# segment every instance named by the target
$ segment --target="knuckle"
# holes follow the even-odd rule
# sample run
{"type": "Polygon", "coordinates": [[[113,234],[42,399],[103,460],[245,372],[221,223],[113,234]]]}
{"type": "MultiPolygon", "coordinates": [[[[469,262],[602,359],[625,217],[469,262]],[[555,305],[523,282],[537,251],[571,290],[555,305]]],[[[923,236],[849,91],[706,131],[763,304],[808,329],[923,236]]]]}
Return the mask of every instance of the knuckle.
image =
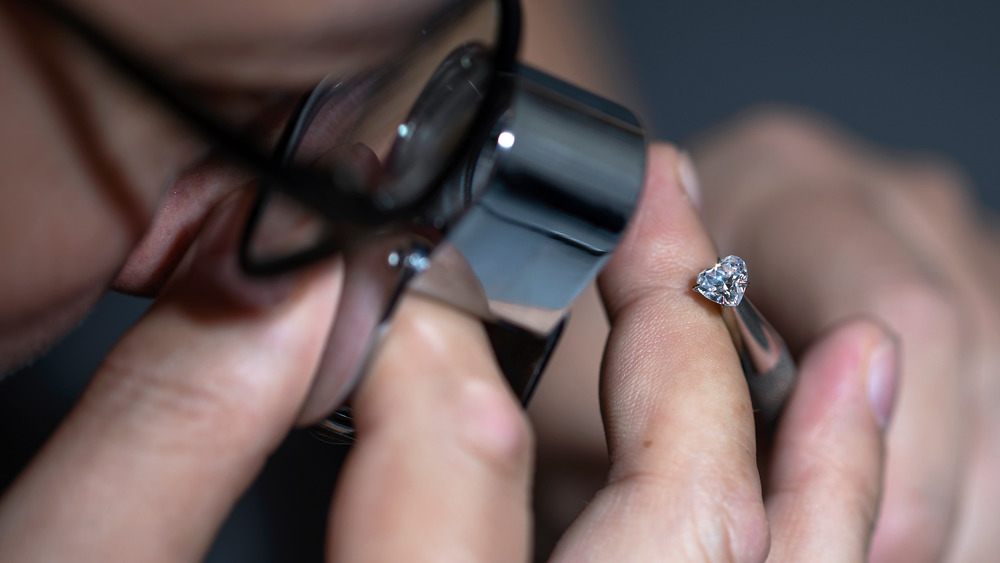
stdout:
{"type": "Polygon", "coordinates": [[[454,423],[459,435],[458,446],[461,451],[481,465],[504,473],[519,475],[528,470],[532,459],[534,436],[526,415],[509,391],[500,384],[477,379],[462,382],[458,387],[456,401],[458,419],[454,423]]]}
{"type": "Polygon", "coordinates": [[[762,562],[767,559],[770,543],[770,531],[765,509],[761,502],[750,501],[736,502],[716,497],[692,510],[694,542],[697,547],[699,557],[707,561],[762,562]]]}
{"type": "Polygon", "coordinates": [[[612,481],[611,486],[626,491],[620,496],[638,504],[640,513],[651,503],[659,503],[666,497],[673,510],[662,518],[662,541],[671,543],[662,546],[665,551],[672,552],[677,548],[673,543],[679,541],[685,560],[752,563],[766,561],[770,548],[770,527],[763,502],[758,492],[744,489],[742,483],[735,483],[730,479],[707,478],[691,483],[679,483],[672,477],[650,472],[633,472],[612,481]]]}

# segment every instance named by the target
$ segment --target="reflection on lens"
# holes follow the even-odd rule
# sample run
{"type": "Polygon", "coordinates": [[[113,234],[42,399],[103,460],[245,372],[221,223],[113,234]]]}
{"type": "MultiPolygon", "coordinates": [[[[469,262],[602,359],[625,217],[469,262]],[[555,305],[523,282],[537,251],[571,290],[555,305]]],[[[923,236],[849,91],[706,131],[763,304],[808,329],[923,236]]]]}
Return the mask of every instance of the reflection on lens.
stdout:
{"type": "Polygon", "coordinates": [[[332,148],[317,159],[316,164],[324,169],[329,170],[332,183],[340,188],[344,193],[358,195],[369,195],[373,194],[382,181],[383,174],[382,167],[377,155],[368,147],[360,143],[355,143],[348,145],[342,145],[332,148]]]}
{"type": "Polygon", "coordinates": [[[386,165],[386,178],[379,192],[379,204],[385,207],[410,204],[421,197],[429,184],[435,180],[451,159],[480,106],[492,72],[489,51],[481,44],[467,44],[455,50],[439,67],[417,100],[410,115],[397,129],[397,136],[386,165]]]}
{"type": "MultiPolygon", "coordinates": [[[[288,160],[297,164],[327,169],[331,177],[355,179],[357,169],[369,169],[369,164],[319,158],[333,151],[345,154],[343,147],[361,144],[382,164],[379,174],[364,173],[367,178],[379,180],[377,186],[367,185],[367,194],[378,207],[391,208],[412,204],[424,196],[451,161],[482,103],[493,72],[492,48],[497,38],[497,6],[492,2],[455,2],[427,25],[422,41],[398,61],[350,78],[329,78],[313,92],[300,117],[299,133],[289,146],[288,160]],[[353,170],[345,174],[335,169],[339,165],[353,170]]],[[[349,193],[357,191],[357,185],[349,182],[337,187],[349,193]]]]}

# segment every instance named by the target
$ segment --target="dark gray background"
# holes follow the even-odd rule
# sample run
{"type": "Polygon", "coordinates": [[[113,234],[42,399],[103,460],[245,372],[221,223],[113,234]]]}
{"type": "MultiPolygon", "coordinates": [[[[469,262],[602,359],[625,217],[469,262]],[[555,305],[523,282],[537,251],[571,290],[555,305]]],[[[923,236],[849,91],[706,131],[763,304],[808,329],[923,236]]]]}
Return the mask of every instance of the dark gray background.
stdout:
{"type": "Polygon", "coordinates": [[[752,104],[772,102],[794,103],[821,111],[864,136],[891,147],[939,152],[954,159],[969,172],[984,200],[994,208],[1000,207],[1000,159],[996,155],[1000,145],[1000,43],[997,32],[1000,21],[1000,3],[983,1],[903,1],[753,2],[727,1],[663,2],[627,0],[607,4],[620,22],[621,36],[642,93],[651,127],[659,136],[679,141],[752,104]]]}
{"type": "MultiPolygon", "coordinates": [[[[819,110],[878,143],[900,148],[935,151],[950,156],[968,171],[985,201],[999,208],[1000,161],[994,154],[1000,147],[1000,113],[994,105],[1000,98],[1000,40],[995,36],[1000,8],[988,2],[751,2],[735,0],[666,3],[624,0],[606,5],[620,29],[627,64],[637,77],[651,129],[658,135],[678,142],[750,105],[765,102],[788,102],[819,110]]],[[[322,445],[297,432],[273,458],[264,475],[241,502],[209,558],[213,561],[318,561],[327,506],[342,451],[322,445]]],[[[144,301],[109,295],[91,317],[47,357],[0,384],[0,476],[5,484],[12,479],[68,409],[109,346],[143,310],[144,301]]]]}

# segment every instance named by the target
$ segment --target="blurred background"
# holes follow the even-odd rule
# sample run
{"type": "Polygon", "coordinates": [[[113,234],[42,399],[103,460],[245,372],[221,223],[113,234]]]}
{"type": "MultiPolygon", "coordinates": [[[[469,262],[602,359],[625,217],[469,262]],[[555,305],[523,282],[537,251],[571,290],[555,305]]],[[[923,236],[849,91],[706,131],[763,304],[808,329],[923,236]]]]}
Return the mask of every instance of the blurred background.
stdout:
{"type": "MultiPolygon", "coordinates": [[[[720,0],[708,2],[657,2],[650,0],[601,0],[588,16],[605,27],[598,39],[617,78],[634,82],[623,86],[655,136],[679,142],[754,104],[778,102],[795,104],[822,112],[864,137],[888,147],[945,154],[965,170],[982,200],[993,209],[1000,209],[1000,108],[1000,39],[996,34],[1000,4],[983,1],[948,2],[923,0],[866,2],[855,0],[821,3],[720,0]]],[[[227,522],[208,561],[320,561],[326,512],[343,450],[326,446],[300,431],[292,434],[227,522]]],[[[5,486],[16,476],[73,403],[106,351],[145,308],[145,301],[109,294],[91,316],[46,357],[0,384],[0,478],[5,486]]]]}
{"type": "Polygon", "coordinates": [[[1000,144],[1000,40],[994,30],[1000,19],[1000,5],[988,1],[881,0],[877,2],[854,0],[815,3],[780,1],[746,3],[733,0],[705,2],[662,2],[619,0],[604,7],[613,14],[652,128],[658,136],[680,141],[755,103],[787,102],[818,110],[874,142],[898,149],[936,152],[950,157],[968,172],[984,201],[996,210],[1000,204],[1000,160],[996,156],[1000,144]]]}

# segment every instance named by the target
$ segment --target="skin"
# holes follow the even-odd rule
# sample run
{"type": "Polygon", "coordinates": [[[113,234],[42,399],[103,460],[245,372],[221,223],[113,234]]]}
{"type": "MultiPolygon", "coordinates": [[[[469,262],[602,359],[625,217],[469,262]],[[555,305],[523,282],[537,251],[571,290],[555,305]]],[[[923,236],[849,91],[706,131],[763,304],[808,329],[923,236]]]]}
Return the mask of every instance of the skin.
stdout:
{"type": "Polygon", "coordinates": [[[897,414],[890,432],[885,503],[873,546],[872,561],[976,561],[992,559],[1000,542],[992,528],[998,490],[994,476],[1000,468],[1000,422],[997,418],[997,343],[1000,339],[1000,304],[990,285],[981,281],[996,272],[997,234],[985,225],[960,170],[940,157],[894,153],[867,144],[820,117],[788,108],[764,108],[735,119],[727,128],[696,143],[694,153],[702,179],[705,215],[720,244],[754,262],[762,290],[754,296],[794,347],[804,346],[826,327],[859,313],[877,316],[901,338],[903,379],[897,414]],[[816,261],[815,256],[825,254],[833,259],[816,261]]]}
{"type": "MultiPolygon", "coordinates": [[[[996,418],[997,344],[1000,339],[1000,302],[985,280],[995,275],[998,244],[995,221],[978,206],[962,171],[939,155],[903,154],[867,143],[822,117],[797,108],[767,107],[752,109],[690,142],[702,188],[694,194],[710,231],[722,250],[745,257],[753,270],[753,299],[797,351],[803,349],[831,327],[860,314],[878,320],[901,340],[904,383],[898,417],[891,430],[886,500],[871,556],[872,561],[976,561],[993,559],[1000,542],[993,530],[1000,491],[993,476],[1000,470],[1000,421],[996,418]],[[839,258],[817,261],[814,257],[825,254],[839,258]]],[[[567,344],[556,355],[534,408],[543,454],[540,498],[575,499],[569,510],[546,509],[552,529],[561,530],[602,482],[605,452],[595,405],[580,389],[580,376],[597,379],[596,343],[605,336],[595,298],[585,294],[574,313],[578,323],[567,332],[567,344]],[[591,466],[593,478],[567,479],[567,468],[591,466]]],[[[549,67],[616,99],[630,99],[626,81],[613,74],[622,55],[602,53],[579,32],[589,24],[598,35],[594,18],[580,15],[576,32],[550,46],[559,64],[549,67]],[[582,53],[587,64],[575,64],[569,53],[582,53]]]]}
{"type": "MultiPolygon", "coordinates": [[[[654,149],[646,199],[635,229],[601,283],[614,326],[604,396],[613,461],[610,482],[559,547],[555,559],[680,556],[761,560],[771,548],[804,557],[838,546],[837,557],[853,561],[865,551],[881,480],[882,435],[866,393],[872,351],[891,344],[884,331],[869,323],[853,323],[828,336],[803,366],[803,380],[789,413],[786,439],[797,443],[776,449],[776,482],[790,489],[795,501],[765,506],[756,467],[752,416],[743,377],[717,309],[688,292],[686,271],[715,251],[678,181],[671,148],[654,149]],[[843,510],[802,513],[810,494],[825,499],[845,490],[843,510]],[[816,462],[834,445],[842,450],[848,465],[816,471],[816,462]],[[796,534],[798,527],[815,519],[824,533],[796,534]],[[641,534],[637,525],[663,531],[641,534]],[[769,518],[794,524],[769,526],[769,518]]],[[[0,543],[5,558],[16,560],[137,558],[196,559],[203,554],[223,516],[295,419],[323,342],[320,327],[335,310],[336,269],[312,271],[279,305],[253,310],[212,284],[214,252],[196,251],[164,290],[153,309],[111,352],[81,403],[0,504],[0,543]],[[215,430],[225,421],[225,437],[215,430]]],[[[358,430],[366,436],[349,457],[332,508],[329,554],[333,560],[392,560],[415,556],[429,560],[516,560],[529,552],[531,432],[525,416],[502,381],[478,322],[462,313],[418,298],[406,302],[356,400],[358,430]]],[[[212,249],[233,241],[239,204],[213,214],[198,246],[212,249]]]]}
{"type": "MultiPolygon", "coordinates": [[[[111,352],[72,414],[0,502],[0,560],[172,560],[201,558],[225,515],[295,420],[306,398],[336,305],[341,275],[336,261],[266,285],[235,276],[234,244],[247,209],[246,176],[207,155],[205,149],[73,43],[31,14],[5,4],[0,10],[1,103],[20,109],[0,129],[3,184],[8,203],[0,211],[0,252],[11,275],[0,282],[0,355],[7,370],[30,357],[70,327],[107,286],[159,295],[154,307],[111,352]]],[[[611,458],[609,480],[558,545],[553,558],[571,560],[733,559],[738,560],[857,560],[866,556],[881,492],[884,420],[890,415],[896,370],[894,341],[881,326],[865,320],[828,324],[803,338],[802,376],[770,453],[770,473],[758,475],[754,429],[745,382],[718,310],[689,290],[693,275],[718,253],[679,179],[686,166],[671,147],[652,148],[644,200],[628,236],[599,283],[611,326],[600,397],[611,458]],[[887,392],[872,402],[871,386],[887,392]]],[[[328,554],[343,559],[511,560],[527,557],[530,547],[533,434],[526,417],[504,385],[477,320],[437,303],[409,297],[356,396],[358,430],[366,437],[351,454],[332,502],[328,554]]],[[[297,40],[336,14],[372,24],[374,3],[309,2],[276,15],[262,0],[205,12],[205,18],[181,17],[197,8],[176,2],[127,3],[105,0],[87,4],[102,20],[189,75],[202,88],[228,94],[248,88],[275,63],[245,48],[259,39],[285,46],[276,56],[295,59],[297,40]],[[217,84],[204,84],[203,68],[235,68],[217,84]]]]}

